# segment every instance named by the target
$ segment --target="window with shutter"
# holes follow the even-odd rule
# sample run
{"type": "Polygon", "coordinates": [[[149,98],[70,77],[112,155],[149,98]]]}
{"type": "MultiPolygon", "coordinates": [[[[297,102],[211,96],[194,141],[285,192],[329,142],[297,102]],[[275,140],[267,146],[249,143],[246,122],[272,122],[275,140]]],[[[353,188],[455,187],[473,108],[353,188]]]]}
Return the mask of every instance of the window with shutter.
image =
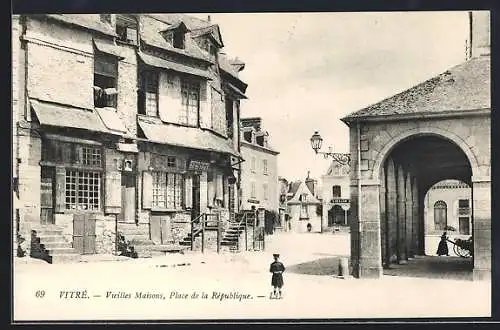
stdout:
{"type": "Polygon", "coordinates": [[[118,62],[116,57],[110,55],[99,53],[94,53],[94,107],[112,107],[116,108],[117,104],[117,94],[116,90],[117,86],[118,70],[118,62]]]}
{"type": "Polygon", "coordinates": [[[116,20],[116,32],[119,41],[131,44],[138,45],[137,31],[138,33],[138,23],[135,17],[131,15],[117,15],[116,20]]]}

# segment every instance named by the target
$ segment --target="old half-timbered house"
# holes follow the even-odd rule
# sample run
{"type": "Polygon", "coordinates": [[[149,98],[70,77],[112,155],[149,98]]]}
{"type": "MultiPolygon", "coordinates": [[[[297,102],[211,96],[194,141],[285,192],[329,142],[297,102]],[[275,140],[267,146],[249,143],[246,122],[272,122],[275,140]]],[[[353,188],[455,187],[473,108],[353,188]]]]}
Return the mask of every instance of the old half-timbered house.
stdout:
{"type": "Polygon", "coordinates": [[[30,255],[50,261],[76,259],[82,254],[124,254],[133,252],[146,256],[157,249],[161,252],[179,249],[190,231],[193,220],[203,214],[219,214],[216,218],[226,222],[237,209],[239,146],[239,100],[244,97],[246,86],[236,75],[244,64],[224,58],[225,69],[219,62],[219,51],[223,44],[218,26],[183,15],[47,14],[13,16],[13,99],[14,139],[13,178],[17,200],[14,212],[14,247],[18,256],[30,255]]]}

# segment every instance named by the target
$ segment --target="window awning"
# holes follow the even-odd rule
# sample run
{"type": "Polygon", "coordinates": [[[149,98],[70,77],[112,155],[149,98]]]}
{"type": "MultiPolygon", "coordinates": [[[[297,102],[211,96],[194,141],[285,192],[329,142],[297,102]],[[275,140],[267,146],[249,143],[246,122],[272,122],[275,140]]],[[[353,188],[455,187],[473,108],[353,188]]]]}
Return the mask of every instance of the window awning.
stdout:
{"type": "Polygon", "coordinates": [[[104,115],[101,117],[98,111],[77,108],[67,105],[56,104],[30,99],[31,106],[35,114],[41,125],[82,129],[97,132],[120,135],[124,135],[127,131],[125,127],[115,112],[107,109],[99,109],[104,115]],[[109,111],[105,113],[103,111],[109,111]]]}
{"type": "Polygon", "coordinates": [[[249,98],[238,88],[232,84],[230,83],[226,83],[230,90],[240,97],[244,99],[245,99],[249,98]]]}
{"type": "Polygon", "coordinates": [[[123,133],[127,133],[127,129],[122,121],[118,116],[115,109],[113,108],[95,108],[96,111],[104,124],[109,130],[118,132],[123,133]]]}
{"type": "Polygon", "coordinates": [[[232,147],[229,141],[210,132],[195,128],[183,127],[166,124],[160,124],[149,122],[142,118],[138,118],[138,122],[140,127],[143,131],[147,139],[153,142],[172,145],[176,146],[202,150],[211,151],[228,154],[238,157],[241,156],[232,147]]]}
{"type": "Polygon", "coordinates": [[[139,58],[147,65],[155,67],[178,72],[197,76],[205,78],[205,79],[212,80],[212,78],[209,72],[204,70],[173,62],[142,53],[138,53],[139,58]]]}
{"type": "Polygon", "coordinates": [[[103,53],[111,55],[116,57],[120,60],[124,58],[120,52],[119,47],[111,43],[108,43],[94,39],[93,38],[94,45],[97,50],[103,53]]]}

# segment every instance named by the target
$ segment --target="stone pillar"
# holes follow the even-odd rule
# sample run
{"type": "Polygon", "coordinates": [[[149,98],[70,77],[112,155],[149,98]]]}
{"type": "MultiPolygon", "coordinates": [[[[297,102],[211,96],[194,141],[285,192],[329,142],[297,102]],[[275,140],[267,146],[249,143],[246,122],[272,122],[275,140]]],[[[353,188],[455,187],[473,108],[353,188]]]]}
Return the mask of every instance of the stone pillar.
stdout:
{"type": "Polygon", "coordinates": [[[369,181],[363,181],[361,188],[361,213],[359,219],[359,242],[360,246],[359,267],[359,278],[380,278],[382,274],[381,245],[380,234],[380,205],[379,201],[380,195],[379,186],[379,182],[369,181]]]}
{"type": "Polygon", "coordinates": [[[321,228],[321,232],[325,232],[328,228],[328,203],[325,199],[327,198],[325,196],[323,201],[322,208],[322,215],[321,228]]]}
{"type": "Polygon", "coordinates": [[[417,251],[418,249],[418,255],[425,255],[425,231],[426,233],[425,224],[425,214],[424,205],[425,193],[423,193],[419,191],[418,198],[419,203],[418,204],[418,241],[417,239],[418,246],[417,251]]]}
{"type": "Polygon", "coordinates": [[[397,170],[397,206],[398,242],[397,247],[398,257],[398,261],[401,265],[407,262],[406,245],[406,200],[405,177],[403,167],[400,165],[398,165],[397,170]]]}
{"type": "Polygon", "coordinates": [[[360,248],[359,222],[358,215],[358,205],[359,195],[357,183],[357,179],[351,179],[351,209],[349,222],[350,232],[350,254],[352,271],[352,275],[359,278],[360,248]]]}
{"type": "Polygon", "coordinates": [[[386,205],[386,196],[385,171],[383,167],[381,173],[380,178],[380,195],[379,199],[380,207],[380,227],[381,247],[381,251],[382,265],[385,269],[388,265],[388,255],[387,242],[388,238],[387,233],[387,228],[386,205]]]}
{"type": "Polygon", "coordinates": [[[393,262],[397,262],[397,198],[396,175],[394,162],[390,157],[387,162],[386,171],[386,205],[387,227],[387,265],[393,262]]]}
{"type": "Polygon", "coordinates": [[[405,185],[406,191],[406,252],[408,258],[413,258],[415,254],[414,253],[412,248],[413,234],[413,200],[411,182],[411,176],[409,171],[406,176],[406,181],[405,185]]]}
{"type": "Polygon", "coordinates": [[[473,217],[474,264],[473,275],[474,280],[491,280],[491,182],[489,177],[477,177],[473,176],[472,181],[472,197],[473,203],[472,207],[473,217]]]}
{"type": "Polygon", "coordinates": [[[207,176],[207,172],[202,172],[200,175],[200,213],[204,213],[208,212],[208,206],[207,208],[208,200],[208,187],[207,176]]]}
{"type": "Polygon", "coordinates": [[[419,249],[419,234],[420,236],[419,227],[420,224],[419,219],[419,204],[417,180],[415,176],[412,181],[412,207],[413,216],[412,221],[413,219],[412,230],[413,234],[412,235],[412,251],[413,255],[421,255],[421,249],[419,249]]]}

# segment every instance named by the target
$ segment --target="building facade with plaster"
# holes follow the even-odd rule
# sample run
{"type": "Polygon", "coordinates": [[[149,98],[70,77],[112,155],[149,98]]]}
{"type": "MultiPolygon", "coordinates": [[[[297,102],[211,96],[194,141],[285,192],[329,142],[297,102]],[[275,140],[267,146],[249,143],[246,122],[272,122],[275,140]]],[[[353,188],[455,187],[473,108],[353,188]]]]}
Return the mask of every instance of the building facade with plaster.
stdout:
{"type": "Polygon", "coordinates": [[[279,212],[279,199],[278,182],[277,165],[279,153],[270,146],[269,141],[269,134],[262,126],[262,120],[258,117],[241,119],[241,131],[240,144],[241,156],[245,161],[241,163],[241,203],[240,208],[243,210],[250,210],[254,209],[264,211],[264,210],[271,211],[277,216],[279,212]]]}
{"type": "Polygon", "coordinates": [[[239,167],[239,107],[247,86],[237,75],[245,66],[241,61],[231,59],[220,51],[224,46],[219,25],[184,15],[172,14],[44,14],[44,15],[13,15],[13,179],[15,195],[18,199],[14,214],[15,242],[16,254],[46,257],[50,261],[72,257],[76,254],[111,253],[118,254],[121,240],[135,247],[135,251],[147,255],[153,246],[162,251],[176,250],[186,240],[192,220],[205,213],[216,213],[225,223],[238,211],[239,167]]]}

